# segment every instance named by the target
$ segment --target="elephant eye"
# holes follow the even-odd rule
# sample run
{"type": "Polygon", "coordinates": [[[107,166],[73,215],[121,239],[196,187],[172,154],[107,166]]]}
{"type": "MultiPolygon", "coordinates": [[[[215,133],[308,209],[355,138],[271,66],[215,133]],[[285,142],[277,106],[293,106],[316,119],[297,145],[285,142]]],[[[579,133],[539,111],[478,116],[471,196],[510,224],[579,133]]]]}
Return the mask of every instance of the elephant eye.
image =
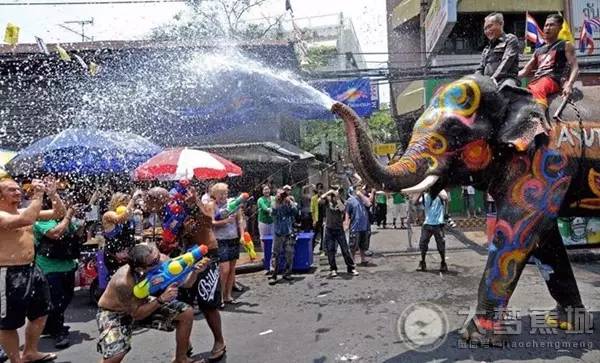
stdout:
{"type": "Polygon", "coordinates": [[[448,118],[444,124],[445,128],[441,133],[446,136],[448,143],[450,147],[462,145],[466,140],[471,138],[473,131],[472,129],[468,127],[458,120],[454,118],[448,118]]]}

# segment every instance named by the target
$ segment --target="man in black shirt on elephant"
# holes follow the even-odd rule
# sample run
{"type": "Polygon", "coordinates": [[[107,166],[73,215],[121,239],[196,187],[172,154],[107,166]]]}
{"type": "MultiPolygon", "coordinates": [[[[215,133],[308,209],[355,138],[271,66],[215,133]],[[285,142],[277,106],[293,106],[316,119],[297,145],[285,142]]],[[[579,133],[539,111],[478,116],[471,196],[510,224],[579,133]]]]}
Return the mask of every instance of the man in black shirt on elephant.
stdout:
{"type": "Polygon", "coordinates": [[[505,33],[503,29],[504,22],[502,13],[492,13],[485,18],[484,28],[484,32],[489,42],[483,51],[481,61],[476,73],[491,77],[499,87],[505,84],[509,84],[513,86],[520,85],[517,77],[519,69],[519,46],[517,36],[505,33]]]}

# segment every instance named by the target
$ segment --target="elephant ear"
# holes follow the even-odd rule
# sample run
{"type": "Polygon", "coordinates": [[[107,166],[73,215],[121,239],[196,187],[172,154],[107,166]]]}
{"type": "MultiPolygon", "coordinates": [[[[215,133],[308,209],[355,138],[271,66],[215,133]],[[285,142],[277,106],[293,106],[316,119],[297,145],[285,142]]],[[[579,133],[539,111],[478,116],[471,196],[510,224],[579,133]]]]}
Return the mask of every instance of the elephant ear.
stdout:
{"type": "Polygon", "coordinates": [[[513,145],[519,151],[526,151],[533,143],[536,137],[541,134],[547,134],[546,128],[544,124],[545,120],[544,112],[538,104],[533,99],[530,93],[523,89],[515,87],[504,87],[501,91],[502,95],[508,99],[509,103],[505,118],[498,131],[497,136],[500,143],[513,145]]]}

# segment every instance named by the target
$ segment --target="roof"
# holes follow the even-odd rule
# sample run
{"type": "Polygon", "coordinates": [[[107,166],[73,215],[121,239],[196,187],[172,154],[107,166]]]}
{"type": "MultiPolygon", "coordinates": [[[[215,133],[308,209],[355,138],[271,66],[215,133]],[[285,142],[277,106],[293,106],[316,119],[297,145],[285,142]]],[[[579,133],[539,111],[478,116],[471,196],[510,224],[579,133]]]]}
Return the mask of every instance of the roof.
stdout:
{"type": "MultiPolygon", "coordinates": [[[[210,48],[227,46],[231,47],[252,48],[272,46],[282,47],[283,46],[290,46],[290,42],[284,41],[262,40],[257,40],[250,42],[242,42],[204,41],[179,41],[133,40],[124,41],[108,40],[106,41],[76,42],[70,43],[60,43],[61,47],[68,51],[94,51],[106,49],[111,50],[155,49],[190,48],[188,49],[201,48],[210,48]]],[[[4,43],[0,45],[0,55],[33,54],[40,53],[37,43],[24,43],[13,46],[4,43]]],[[[46,43],[50,50],[55,47],[56,43],[46,43]]]]}
{"type": "Polygon", "coordinates": [[[284,141],[279,141],[275,142],[258,142],[244,143],[224,144],[204,145],[198,146],[195,148],[212,151],[228,159],[239,161],[254,161],[267,163],[284,164],[299,160],[305,160],[314,159],[314,155],[303,150],[296,146],[284,141]]]}

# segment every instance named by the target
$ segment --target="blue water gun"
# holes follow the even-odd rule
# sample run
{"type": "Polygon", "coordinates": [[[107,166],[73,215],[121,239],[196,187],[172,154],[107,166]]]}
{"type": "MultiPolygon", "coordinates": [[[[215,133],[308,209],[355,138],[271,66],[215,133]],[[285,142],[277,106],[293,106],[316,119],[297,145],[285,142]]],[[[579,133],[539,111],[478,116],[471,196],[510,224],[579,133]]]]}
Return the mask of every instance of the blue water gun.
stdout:
{"type": "Polygon", "coordinates": [[[172,284],[182,282],[193,269],[193,266],[205,256],[208,251],[207,245],[203,245],[194,247],[184,254],[175,258],[163,262],[155,268],[148,272],[146,277],[140,282],[133,287],[133,295],[139,299],[143,299],[151,295],[155,295],[164,290],[172,284]]]}

